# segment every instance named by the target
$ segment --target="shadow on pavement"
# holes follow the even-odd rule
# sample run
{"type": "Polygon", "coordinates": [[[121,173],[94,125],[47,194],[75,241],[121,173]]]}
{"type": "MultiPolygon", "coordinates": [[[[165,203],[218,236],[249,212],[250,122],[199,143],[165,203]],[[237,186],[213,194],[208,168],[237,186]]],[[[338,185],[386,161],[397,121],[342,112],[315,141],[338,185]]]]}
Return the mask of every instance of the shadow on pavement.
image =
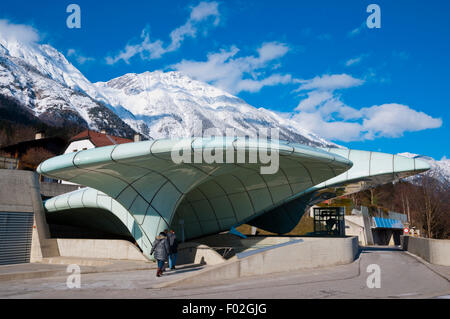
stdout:
{"type": "Polygon", "coordinates": [[[164,271],[164,276],[176,275],[179,274],[197,271],[203,269],[204,267],[204,265],[198,264],[193,264],[195,265],[190,265],[182,267],[181,266],[177,266],[176,270],[168,270],[164,271]]]}
{"type": "Polygon", "coordinates": [[[361,247],[361,249],[360,253],[367,253],[385,251],[402,251],[404,250],[400,247],[384,246],[368,246],[364,247],[361,247]]]}

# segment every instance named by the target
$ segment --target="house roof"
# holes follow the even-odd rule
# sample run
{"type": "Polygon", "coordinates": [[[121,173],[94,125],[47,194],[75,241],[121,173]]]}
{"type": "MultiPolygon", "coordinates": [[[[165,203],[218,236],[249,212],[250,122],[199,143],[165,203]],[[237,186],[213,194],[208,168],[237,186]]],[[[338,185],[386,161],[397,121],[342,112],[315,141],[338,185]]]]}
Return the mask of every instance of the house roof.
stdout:
{"type": "Polygon", "coordinates": [[[96,146],[94,147],[110,146],[108,145],[122,144],[126,143],[133,142],[133,140],[116,136],[105,134],[90,130],[86,130],[71,138],[70,142],[71,142],[88,139],[96,146]]]}

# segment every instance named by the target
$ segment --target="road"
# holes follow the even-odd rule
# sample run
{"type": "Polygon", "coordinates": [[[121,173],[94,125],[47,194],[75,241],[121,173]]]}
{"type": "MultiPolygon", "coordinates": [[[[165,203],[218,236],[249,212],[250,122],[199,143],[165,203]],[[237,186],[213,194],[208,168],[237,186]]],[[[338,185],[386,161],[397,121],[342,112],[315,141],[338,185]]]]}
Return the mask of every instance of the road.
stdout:
{"type": "MultiPolygon", "coordinates": [[[[448,279],[436,272],[431,268],[414,257],[395,248],[364,248],[355,263],[346,265],[287,273],[274,274],[267,276],[250,277],[202,287],[194,287],[190,286],[158,289],[152,288],[159,280],[154,275],[154,271],[131,271],[116,273],[99,273],[82,275],[80,289],[68,289],[66,285],[66,277],[59,277],[0,282],[0,298],[190,298],[223,298],[227,299],[270,298],[284,299],[290,298],[425,298],[446,297],[450,296],[450,283],[448,279]],[[369,265],[378,265],[380,272],[380,288],[369,288],[367,284],[367,277],[375,274],[367,272],[369,265]]],[[[450,275],[450,267],[440,267],[442,271],[450,275]]],[[[167,274],[165,280],[171,276],[167,274]]]]}

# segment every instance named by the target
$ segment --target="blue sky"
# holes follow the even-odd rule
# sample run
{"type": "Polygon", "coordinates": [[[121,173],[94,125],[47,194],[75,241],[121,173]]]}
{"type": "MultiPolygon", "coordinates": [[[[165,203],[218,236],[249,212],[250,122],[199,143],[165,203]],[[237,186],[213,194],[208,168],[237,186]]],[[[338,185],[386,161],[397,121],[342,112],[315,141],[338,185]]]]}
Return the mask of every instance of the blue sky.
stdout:
{"type": "Polygon", "coordinates": [[[233,0],[221,1],[69,1],[48,1],[7,2],[2,4],[0,17],[12,24],[23,24],[31,26],[39,32],[42,43],[49,43],[63,53],[92,82],[105,81],[123,74],[157,70],[179,70],[193,77],[223,88],[247,101],[250,105],[271,109],[295,120],[302,126],[342,145],[352,148],[393,153],[408,152],[423,154],[439,159],[448,154],[450,136],[448,127],[450,52],[450,1],[421,1],[392,0],[290,1],[233,0]],[[71,2],[81,6],[81,29],[69,29],[66,25],[66,8],[71,2]],[[364,25],[368,15],[366,8],[370,3],[377,3],[381,10],[381,29],[369,29],[364,25]]]}

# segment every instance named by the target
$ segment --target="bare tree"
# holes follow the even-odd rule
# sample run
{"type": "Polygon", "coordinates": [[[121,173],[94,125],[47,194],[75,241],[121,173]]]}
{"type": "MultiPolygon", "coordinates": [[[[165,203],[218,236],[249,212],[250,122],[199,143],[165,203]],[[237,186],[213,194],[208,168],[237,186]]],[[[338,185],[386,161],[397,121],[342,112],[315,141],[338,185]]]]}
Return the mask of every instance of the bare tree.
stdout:
{"type": "Polygon", "coordinates": [[[431,176],[424,174],[419,177],[416,181],[416,187],[411,189],[408,195],[410,203],[414,208],[414,216],[421,224],[428,238],[447,238],[450,234],[450,225],[449,221],[450,215],[450,189],[449,184],[431,176]]]}

